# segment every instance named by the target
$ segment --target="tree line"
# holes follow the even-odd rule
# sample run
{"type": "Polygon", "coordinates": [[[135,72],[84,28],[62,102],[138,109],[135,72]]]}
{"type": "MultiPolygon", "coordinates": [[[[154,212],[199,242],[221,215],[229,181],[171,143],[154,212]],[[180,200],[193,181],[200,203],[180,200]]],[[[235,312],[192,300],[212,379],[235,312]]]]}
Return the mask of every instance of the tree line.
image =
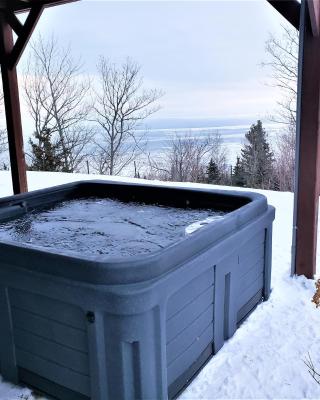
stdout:
{"type": "Polygon", "coordinates": [[[279,173],[278,169],[277,157],[271,149],[267,133],[263,127],[263,123],[259,120],[253,124],[245,135],[246,140],[237,159],[236,163],[233,167],[227,163],[227,153],[221,137],[218,133],[208,135],[206,139],[200,140],[190,136],[178,137],[173,140],[171,147],[158,163],[151,162],[151,171],[147,177],[170,181],[195,182],[253,188],[276,190],[280,190],[280,182],[278,178],[279,173]]]}

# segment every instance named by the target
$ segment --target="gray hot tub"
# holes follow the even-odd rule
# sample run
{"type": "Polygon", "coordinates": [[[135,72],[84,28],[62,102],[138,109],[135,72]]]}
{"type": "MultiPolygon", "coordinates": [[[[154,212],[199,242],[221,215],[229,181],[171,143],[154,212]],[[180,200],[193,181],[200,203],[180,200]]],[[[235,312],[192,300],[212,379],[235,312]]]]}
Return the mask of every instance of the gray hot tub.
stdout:
{"type": "Polygon", "coordinates": [[[13,382],[22,382],[63,400],[151,399],[174,398],[233,333],[260,301],[268,299],[270,290],[272,224],[275,210],[268,206],[264,196],[252,193],[198,189],[183,189],[152,185],[92,181],[80,182],[6,198],[0,200],[0,309],[2,321],[0,329],[0,372],[4,378],[13,382]],[[202,219],[214,221],[190,234],[184,234],[184,225],[202,219]],[[90,216],[88,203],[101,204],[97,219],[90,216]],[[69,219],[68,208],[71,204],[74,215],[69,219]],[[119,226],[119,218],[128,224],[119,226]],[[89,239],[92,232],[96,240],[89,239]]]}

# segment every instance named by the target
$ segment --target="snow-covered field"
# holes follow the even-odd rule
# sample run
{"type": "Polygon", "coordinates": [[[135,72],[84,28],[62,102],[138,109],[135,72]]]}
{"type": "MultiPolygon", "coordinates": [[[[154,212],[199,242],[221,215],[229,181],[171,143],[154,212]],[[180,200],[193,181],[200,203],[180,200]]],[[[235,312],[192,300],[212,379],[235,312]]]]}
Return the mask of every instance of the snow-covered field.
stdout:
{"type": "MultiPolygon", "coordinates": [[[[273,236],[272,293],[269,301],[260,305],[256,310],[208,364],[179,399],[298,399],[307,398],[320,399],[320,388],[309,374],[303,361],[309,353],[315,365],[320,371],[320,309],[316,309],[311,301],[314,291],[314,281],[303,278],[290,278],[290,262],[293,195],[289,193],[282,193],[267,191],[259,191],[267,196],[269,203],[276,207],[276,217],[273,236]]],[[[36,172],[28,172],[29,190],[31,190],[82,179],[109,179],[104,177],[84,175],[36,172]]],[[[22,389],[0,381],[0,400],[34,399],[29,389],[22,389]]],[[[0,196],[11,195],[11,186],[9,173],[0,171],[0,196]]],[[[200,186],[197,184],[178,184],[182,186],[200,186]]],[[[112,178],[116,180],[128,180],[128,178],[112,178]]]]}

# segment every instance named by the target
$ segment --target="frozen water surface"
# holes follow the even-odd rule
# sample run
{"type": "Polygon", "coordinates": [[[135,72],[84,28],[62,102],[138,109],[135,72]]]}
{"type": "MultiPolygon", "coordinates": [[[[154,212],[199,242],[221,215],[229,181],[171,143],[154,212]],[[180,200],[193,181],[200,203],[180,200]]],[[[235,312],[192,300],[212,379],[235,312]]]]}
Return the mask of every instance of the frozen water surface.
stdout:
{"type": "Polygon", "coordinates": [[[12,221],[0,224],[0,240],[29,244],[36,247],[49,248],[61,252],[65,250],[88,255],[104,254],[114,256],[128,256],[151,253],[168,246],[205,225],[223,217],[224,213],[210,209],[186,209],[130,202],[126,203],[112,199],[90,198],[66,201],[52,208],[28,213],[12,221]]]}

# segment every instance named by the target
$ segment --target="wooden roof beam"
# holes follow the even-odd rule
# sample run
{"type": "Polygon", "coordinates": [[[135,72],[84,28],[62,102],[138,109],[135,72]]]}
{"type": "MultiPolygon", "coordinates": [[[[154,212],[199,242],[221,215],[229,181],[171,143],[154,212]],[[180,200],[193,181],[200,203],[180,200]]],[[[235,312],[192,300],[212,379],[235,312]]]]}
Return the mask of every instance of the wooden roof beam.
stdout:
{"type": "Polygon", "coordinates": [[[18,37],[11,51],[7,56],[6,63],[9,69],[13,69],[17,64],[27,44],[38,21],[45,7],[41,4],[36,4],[38,5],[33,5],[25,22],[23,25],[18,23],[18,21],[16,17],[12,11],[6,13],[6,18],[7,22],[16,33],[18,37]]]}
{"type": "Polygon", "coordinates": [[[42,4],[44,7],[48,7],[60,5],[77,1],[80,1],[78,0],[0,0],[0,9],[9,10],[20,13],[21,12],[26,12],[30,10],[33,6],[42,4]]]}
{"type": "Polygon", "coordinates": [[[8,12],[10,11],[6,12],[6,20],[8,24],[9,24],[16,34],[18,36],[22,33],[23,29],[23,25],[17,17],[14,12],[8,12]]]}
{"type": "Polygon", "coordinates": [[[267,0],[282,16],[298,30],[299,30],[300,18],[300,12],[301,4],[296,0],[267,0]]]}
{"type": "Polygon", "coordinates": [[[12,0],[8,1],[0,0],[0,12],[4,13],[6,21],[17,35],[17,39],[10,53],[11,54],[5,54],[5,63],[9,69],[13,69],[17,64],[27,44],[38,21],[45,7],[53,6],[73,2],[79,0],[12,0]],[[15,14],[18,11],[29,11],[29,14],[24,24],[21,23],[15,14]]]}

